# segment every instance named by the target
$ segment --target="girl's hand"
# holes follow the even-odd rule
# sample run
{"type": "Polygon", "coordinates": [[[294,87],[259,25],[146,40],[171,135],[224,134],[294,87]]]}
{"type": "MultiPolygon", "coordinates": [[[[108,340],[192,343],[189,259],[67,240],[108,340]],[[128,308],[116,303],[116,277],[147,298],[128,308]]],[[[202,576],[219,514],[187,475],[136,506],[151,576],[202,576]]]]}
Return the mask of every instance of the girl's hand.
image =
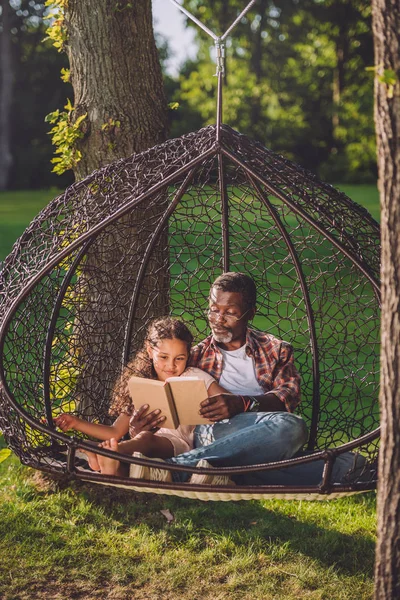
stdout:
{"type": "Polygon", "coordinates": [[[147,414],[149,406],[146,404],[134,411],[132,416],[129,422],[129,431],[131,438],[135,436],[142,431],[153,431],[158,429],[167,418],[161,414],[161,410],[157,409],[147,414]]]}
{"type": "Polygon", "coordinates": [[[79,421],[78,417],[68,413],[63,413],[54,419],[54,423],[64,432],[70,430],[75,430],[77,425],[79,421]]]}

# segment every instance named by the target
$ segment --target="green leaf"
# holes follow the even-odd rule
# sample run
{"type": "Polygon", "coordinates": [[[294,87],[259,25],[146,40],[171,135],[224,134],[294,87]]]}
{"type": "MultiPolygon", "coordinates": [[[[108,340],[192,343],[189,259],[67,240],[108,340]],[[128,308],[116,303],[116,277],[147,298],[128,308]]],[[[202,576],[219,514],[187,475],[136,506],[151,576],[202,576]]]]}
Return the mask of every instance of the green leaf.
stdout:
{"type": "Polygon", "coordinates": [[[11,454],[11,450],[7,448],[0,450],[0,463],[1,463],[7,459],[11,454]]]}
{"type": "Polygon", "coordinates": [[[379,77],[379,81],[388,85],[394,85],[398,82],[397,77],[395,71],[391,69],[386,69],[382,72],[384,73],[379,77]]]}
{"type": "Polygon", "coordinates": [[[70,69],[61,68],[61,79],[66,83],[68,83],[70,80],[70,76],[71,74],[70,69]]]}
{"type": "Polygon", "coordinates": [[[79,126],[83,120],[87,117],[87,113],[84,114],[77,118],[74,124],[75,129],[76,128],[79,127],[79,126]]]}
{"type": "Polygon", "coordinates": [[[69,98],[67,99],[67,103],[64,107],[67,111],[71,112],[73,110],[73,106],[69,98]]]}

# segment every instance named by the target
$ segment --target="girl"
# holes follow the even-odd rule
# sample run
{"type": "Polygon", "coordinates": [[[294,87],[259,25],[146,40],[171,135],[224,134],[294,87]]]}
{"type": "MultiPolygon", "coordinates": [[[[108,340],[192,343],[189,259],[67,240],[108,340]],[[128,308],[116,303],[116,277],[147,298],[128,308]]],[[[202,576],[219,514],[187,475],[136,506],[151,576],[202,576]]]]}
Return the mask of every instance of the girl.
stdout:
{"type": "MultiPolygon", "coordinates": [[[[150,458],[170,458],[193,448],[193,433],[195,426],[180,426],[175,430],[162,428],[155,432],[150,431],[160,426],[165,419],[158,409],[147,414],[148,405],[144,405],[136,411],[128,392],[127,383],[132,375],[164,381],[170,377],[196,377],[205,381],[209,397],[226,392],[211,376],[198,368],[186,367],[190,352],[193,336],[185,324],[177,319],[170,317],[155,319],[149,326],[143,347],[127,365],[114,389],[114,399],[109,413],[119,415],[112,426],[90,423],[66,412],[55,419],[56,425],[64,431],[72,429],[105,441],[99,446],[129,455],[138,452],[150,458]],[[128,431],[132,439],[118,442],[128,431]]],[[[109,474],[126,474],[128,465],[103,456],[85,451],[92,469],[109,474]]]]}

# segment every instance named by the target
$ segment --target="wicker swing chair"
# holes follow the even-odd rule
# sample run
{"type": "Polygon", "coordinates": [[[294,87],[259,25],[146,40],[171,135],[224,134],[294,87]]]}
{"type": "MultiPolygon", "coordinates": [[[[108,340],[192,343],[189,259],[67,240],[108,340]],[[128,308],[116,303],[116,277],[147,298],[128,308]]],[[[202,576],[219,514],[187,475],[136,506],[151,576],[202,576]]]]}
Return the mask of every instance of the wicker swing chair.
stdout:
{"type": "MultiPolygon", "coordinates": [[[[206,500],[224,500],[281,497],[288,498],[322,499],[375,489],[379,435],[379,227],[366,210],[308,172],[221,123],[221,107],[219,103],[216,124],[106,166],[66,190],[40,213],[13,247],[0,274],[0,425],[8,444],[24,464],[53,474],[141,491],[170,494],[206,500]],[[108,409],[112,387],[126,361],[139,349],[149,322],[154,316],[168,313],[185,319],[199,342],[209,333],[205,312],[210,284],[221,272],[230,270],[248,272],[257,284],[259,300],[254,326],[291,342],[302,379],[302,402],[299,409],[310,430],[306,455],[277,463],[215,469],[215,473],[235,474],[279,469],[322,460],[325,464],[319,485],[208,486],[185,483],[165,483],[102,475],[82,466],[75,451],[94,447],[79,434],[73,437],[57,430],[52,419],[61,412],[71,412],[97,422],[109,423],[108,409]],[[333,467],[339,455],[353,451],[365,457],[365,463],[340,482],[332,480],[333,467]]],[[[172,471],[205,472],[199,468],[166,465],[172,471]]],[[[155,465],[154,461],[124,456],[126,462],[155,465]]],[[[116,458],[114,452],[102,449],[98,452],[116,458]]]]}

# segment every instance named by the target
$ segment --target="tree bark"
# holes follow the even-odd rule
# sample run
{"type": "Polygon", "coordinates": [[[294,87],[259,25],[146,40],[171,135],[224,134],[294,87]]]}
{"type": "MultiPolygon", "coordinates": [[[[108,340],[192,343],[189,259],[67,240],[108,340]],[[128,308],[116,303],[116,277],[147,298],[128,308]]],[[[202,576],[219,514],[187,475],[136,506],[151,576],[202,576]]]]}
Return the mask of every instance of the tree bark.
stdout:
{"type": "MultiPolygon", "coordinates": [[[[115,160],[144,150],[165,140],[167,128],[167,106],[152,24],[151,0],[122,1],[106,0],[69,0],[65,16],[68,36],[67,45],[74,95],[75,118],[87,113],[84,123],[85,135],[78,145],[83,157],[74,170],[76,178],[80,179],[102,166],[115,160]]],[[[80,369],[76,393],[81,414],[103,418],[106,414],[111,389],[122,364],[125,329],[140,260],[149,238],[149,228],[142,225],[156,221],[163,212],[165,203],[162,199],[155,208],[138,210],[106,228],[91,247],[80,269],[77,289],[82,301],[75,319],[74,339],[78,349],[80,369]]],[[[142,327],[151,318],[168,312],[169,297],[167,234],[165,230],[148,266],[135,318],[135,324],[142,327]]],[[[110,179],[104,185],[113,199],[118,197],[118,187],[125,183],[110,179]]],[[[131,348],[137,349],[138,339],[131,348]]]]}
{"type": "Polygon", "coordinates": [[[120,157],[125,157],[135,152],[139,152],[165,140],[167,132],[167,104],[163,89],[162,75],[154,38],[152,23],[151,0],[138,0],[134,2],[107,0],[68,0],[66,19],[68,34],[67,50],[71,72],[71,80],[74,89],[76,117],[87,112],[86,126],[89,130],[80,144],[83,158],[74,170],[76,177],[80,179],[94,170],[120,157]]]}
{"type": "Polygon", "coordinates": [[[375,583],[375,600],[394,600],[400,598],[400,389],[400,246],[399,241],[400,219],[400,18],[400,8],[398,0],[372,0],[376,74],[375,83],[375,112],[382,232],[382,260],[381,275],[382,281],[381,388],[380,394],[382,439],[379,461],[378,510],[378,540],[376,554],[375,583]],[[382,80],[386,70],[391,70],[396,74],[397,81],[393,88],[382,80]]]}
{"type": "Polygon", "coordinates": [[[13,75],[11,45],[10,5],[8,0],[1,0],[0,4],[2,11],[2,30],[0,36],[0,58],[1,62],[0,69],[1,74],[0,91],[0,191],[6,190],[9,177],[9,172],[12,164],[11,143],[11,131],[10,122],[13,85],[13,75]]]}

